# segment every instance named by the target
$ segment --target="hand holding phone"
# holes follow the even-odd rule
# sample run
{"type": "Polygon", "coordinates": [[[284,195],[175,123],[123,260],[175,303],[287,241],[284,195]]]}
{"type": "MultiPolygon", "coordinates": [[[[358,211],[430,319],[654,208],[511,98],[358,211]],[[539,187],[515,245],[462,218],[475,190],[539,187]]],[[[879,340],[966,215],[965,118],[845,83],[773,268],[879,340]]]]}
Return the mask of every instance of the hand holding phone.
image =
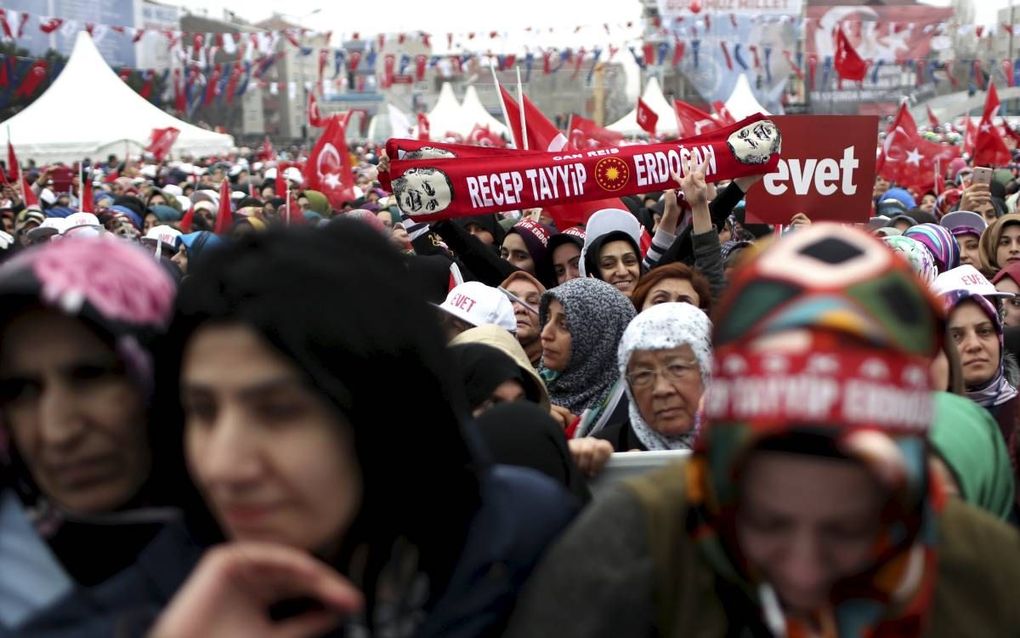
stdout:
{"type": "Polygon", "coordinates": [[[975,167],[972,174],[972,183],[990,184],[992,180],[993,172],[991,168],[983,167],[975,167]]]}

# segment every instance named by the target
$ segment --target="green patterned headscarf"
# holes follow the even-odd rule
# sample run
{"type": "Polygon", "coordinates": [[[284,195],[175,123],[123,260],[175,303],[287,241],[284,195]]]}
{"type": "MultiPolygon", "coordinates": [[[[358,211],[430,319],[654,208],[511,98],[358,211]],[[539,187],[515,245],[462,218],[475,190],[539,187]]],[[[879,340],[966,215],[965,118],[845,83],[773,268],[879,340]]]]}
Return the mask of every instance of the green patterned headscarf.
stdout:
{"type": "MultiPolygon", "coordinates": [[[[934,415],[928,365],[940,347],[945,325],[938,305],[908,265],[877,239],[861,231],[833,224],[817,224],[781,239],[737,272],[719,307],[714,330],[715,369],[704,407],[708,423],[699,436],[688,469],[688,493],[691,506],[687,528],[719,575],[736,584],[764,609],[767,605],[759,592],[770,587],[760,572],[742,558],[734,530],[742,469],[756,446],[774,437],[800,434],[827,439],[840,454],[863,463],[888,490],[891,498],[883,516],[883,532],[873,548],[874,562],[859,575],[835,584],[828,609],[819,610],[820,626],[834,628],[839,637],[881,638],[918,634],[930,599],[935,560],[935,525],[942,492],[933,488],[927,470],[927,432],[934,415]]],[[[787,616],[783,630],[789,636],[808,635],[802,622],[787,616]]]]}

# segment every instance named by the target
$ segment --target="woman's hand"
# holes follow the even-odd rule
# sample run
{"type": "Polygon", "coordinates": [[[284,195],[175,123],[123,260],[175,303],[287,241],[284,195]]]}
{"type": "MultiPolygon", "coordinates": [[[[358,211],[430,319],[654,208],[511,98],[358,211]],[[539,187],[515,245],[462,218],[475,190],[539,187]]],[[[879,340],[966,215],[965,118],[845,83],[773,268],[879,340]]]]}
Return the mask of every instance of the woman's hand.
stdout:
{"type": "Polygon", "coordinates": [[[584,475],[591,478],[599,474],[614,451],[612,445],[607,441],[590,437],[574,439],[568,440],[568,447],[577,466],[584,475]]]}
{"type": "Polygon", "coordinates": [[[563,430],[566,430],[577,417],[566,408],[561,406],[551,405],[550,408],[550,414],[556,422],[560,425],[563,430]]]}
{"type": "Polygon", "coordinates": [[[803,213],[797,213],[792,217],[789,225],[794,228],[810,226],[813,222],[803,213]]]}
{"type": "Polygon", "coordinates": [[[692,232],[697,235],[711,231],[713,227],[708,203],[715,198],[716,194],[715,186],[706,181],[706,174],[708,163],[708,158],[699,166],[695,166],[693,156],[688,161],[682,178],[674,172],[673,177],[680,185],[686,200],[692,207],[692,232]]]}
{"type": "Polygon", "coordinates": [[[204,636],[295,638],[323,635],[363,606],[363,598],[359,591],[338,573],[306,553],[283,545],[257,542],[236,542],[222,545],[208,551],[182,588],[159,618],[151,634],[152,638],[168,638],[204,636]],[[298,598],[309,599],[320,604],[321,608],[276,621],[269,617],[269,606],[281,601],[298,598]]]}
{"type": "Polygon", "coordinates": [[[385,152],[381,152],[379,158],[376,168],[378,173],[388,173],[390,167],[389,162],[389,158],[385,152]]]}
{"type": "Polygon", "coordinates": [[[990,185],[983,183],[970,183],[963,191],[958,209],[962,211],[975,211],[989,204],[991,200],[990,185]]]}

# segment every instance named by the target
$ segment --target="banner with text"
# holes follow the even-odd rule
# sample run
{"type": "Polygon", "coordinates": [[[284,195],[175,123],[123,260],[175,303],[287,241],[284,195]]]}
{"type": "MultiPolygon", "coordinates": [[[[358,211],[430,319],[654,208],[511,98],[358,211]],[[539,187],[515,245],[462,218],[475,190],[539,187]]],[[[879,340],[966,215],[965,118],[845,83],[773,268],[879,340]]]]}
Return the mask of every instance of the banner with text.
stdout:
{"type": "Polygon", "coordinates": [[[787,224],[795,213],[804,213],[813,221],[832,221],[848,223],[865,223],[872,216],[872,196],[875,174],[878,116],[776,116],[771,118],[781,132],[783,143],[783,152],[775,170],[769,173],[747,193],[747,220],[773,224],[787,224]]]}
{"type": "Polygon", "coordinates": [[[672,174],[682,174],[690,161],[705,167],[707,179],[711,182],[773,171],[779,159],[781,137],[774,123],[759,114],[708,134],[670,143],[606,148],[564,153],[475,150],[464,156],[457,154],[462,147],[409,140],[389,140],[386,154],[392,158],[388,178],[399,208],[406,214],[420,221],[467,216],[596,200],[655,191],[677,186],[672,174]],[[485,161],[479,161],[479,152],[486,154],[485,161]]]}

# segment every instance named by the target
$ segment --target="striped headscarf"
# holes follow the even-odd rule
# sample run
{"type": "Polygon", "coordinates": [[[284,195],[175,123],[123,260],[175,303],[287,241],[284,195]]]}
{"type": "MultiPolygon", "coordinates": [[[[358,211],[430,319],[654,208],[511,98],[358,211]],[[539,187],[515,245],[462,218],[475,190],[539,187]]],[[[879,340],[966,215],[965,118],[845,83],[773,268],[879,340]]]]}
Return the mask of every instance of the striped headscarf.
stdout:
{"type": "Polygon", "coordinates": [[[744,559],[734,532],[742,471],[751,452],[761,443],[791,435],[826,441],[843,456],[862,462],[891,494],[872,553],[873,560],[858,574],[835,583],[827,607],[816,611],[825,638],[882,638],[921,634],[923,619],[932,601],[937,516],[945,496],[928,475],[926,433],[934,414],[928,363],[940,348],[944,325],[936,300],[920,284],[906,263],[865,232],[831,224],[817,224],[784,237],[737,272],[716,313],[713,381],[705,401],[706,424],[700,432],[688,467],[687,492],[690,503],[688,530],[717,574],[741,588],[757,604],[776,635],[799,636],[815,635],[800,619],[784,615],[762,570],[744,559]]]}
{"type": "Polygon", "coordinates": [[[931,253],[934,258],[939,273],[955,268],[960,265],[961,253],[958,242],[948,229],[937,224],[929,223],[923,223],[909,228],[904,232],[903,236],[916,240],[926,247],[931,253]]]}
{"type": "Polygon", "coordinates": [[[928,285],[932,285],[939,273],[931,252],[923,245],[914,239],[904,236],[892,236],[883,238],[884,243],[895,252],[907,260],[915,274],[928,285]]]}
{"type": "Polygon", "coordinates": [[[989,380],[977,386],[967,386],[966,391],[967,397],[983,407],[990,409],[1005,403],[1017,395],[1017,389],[1009,383],[1005,376],[1005,360],[1004,331],[1002,321],[997,310],[986,297],[976,294],[969,290],[963,289],[949,291],[941,296],[949,315],[961,304],[968,301],[975,303],[989,319],[996,331],[999,344],[999,357],[996,374],[989,380]]]}

